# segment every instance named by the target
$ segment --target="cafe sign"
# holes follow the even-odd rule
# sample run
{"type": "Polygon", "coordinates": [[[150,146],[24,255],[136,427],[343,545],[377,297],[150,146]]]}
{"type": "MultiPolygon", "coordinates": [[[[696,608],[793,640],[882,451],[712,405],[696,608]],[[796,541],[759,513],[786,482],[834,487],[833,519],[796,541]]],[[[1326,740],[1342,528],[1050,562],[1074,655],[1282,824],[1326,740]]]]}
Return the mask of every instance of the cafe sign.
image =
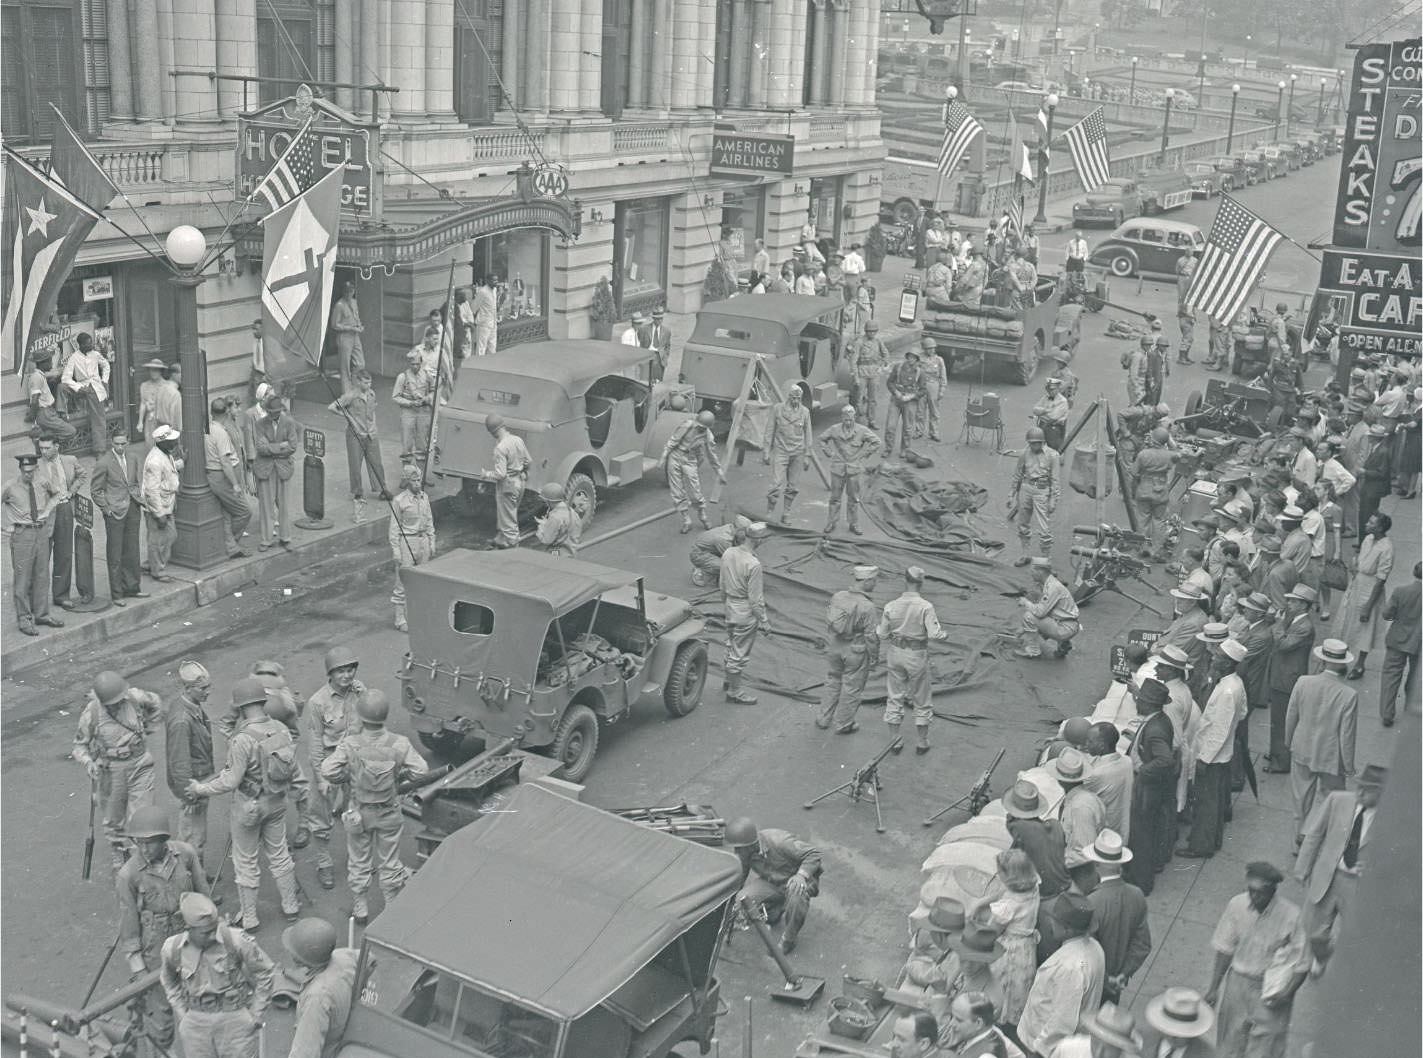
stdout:
{"type": "Polygon", "coordinates": [[[1320,289],[1342,296],[1343,310],[1339,318],[1341,351],[1347,350],[1356,355],[1377,353],[1419,356],[1420,336],[1423,332],[1423,262],[1416,253],[1399,255],[1349,252],[1334,249],[1324,251],[1320,289]]]}
{"type": "Polygon", "coordinates": [[[791,174],[793,170],[794,150],[794,136],[757,134],[718,130],[713,133],[710,171],[711,175],[744,175],[791,174]]]}

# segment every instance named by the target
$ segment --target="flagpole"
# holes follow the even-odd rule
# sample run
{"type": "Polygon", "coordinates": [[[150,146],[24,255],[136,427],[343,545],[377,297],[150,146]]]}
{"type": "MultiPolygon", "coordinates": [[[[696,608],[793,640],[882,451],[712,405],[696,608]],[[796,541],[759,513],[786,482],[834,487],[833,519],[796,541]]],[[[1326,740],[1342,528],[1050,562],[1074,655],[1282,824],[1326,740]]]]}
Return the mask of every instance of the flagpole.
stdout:
{"type": "Polygon", "coordinates": [[[425,464],[422,470],[424,479],[428,479],[433,459],[434,447],[440,408],[445,398],[441,381],[445,368],[445,351],[447,342],[450,352],[450,359],[453,360],[453,329],[454,325],[453,300],[455,269],[456,263],[451,259],[444,315],[445,319],[437,365],[430,426],[425,451],[425,464]]]}

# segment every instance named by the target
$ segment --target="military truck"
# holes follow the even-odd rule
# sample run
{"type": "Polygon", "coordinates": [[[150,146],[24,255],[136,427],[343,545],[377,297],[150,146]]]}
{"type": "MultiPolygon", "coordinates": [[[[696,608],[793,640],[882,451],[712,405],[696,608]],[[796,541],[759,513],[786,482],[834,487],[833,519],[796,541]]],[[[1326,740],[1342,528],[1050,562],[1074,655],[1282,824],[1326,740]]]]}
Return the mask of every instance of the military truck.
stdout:
{"type": "Polygon", "coordinates": [[[962,366],[1004,366],[1021,385],[1031,383],[1042,357],[1050,350],[1074,350],[1080,337],[1080,306],[1062,306],[1057,279],[1047,277],[1039,279],[1032,308],[1023,308],[1007,285],[986,288],[978,308],[955,302],[928,301],[922,315],[923,337],[934,341],[949,373],[962,366]]]}

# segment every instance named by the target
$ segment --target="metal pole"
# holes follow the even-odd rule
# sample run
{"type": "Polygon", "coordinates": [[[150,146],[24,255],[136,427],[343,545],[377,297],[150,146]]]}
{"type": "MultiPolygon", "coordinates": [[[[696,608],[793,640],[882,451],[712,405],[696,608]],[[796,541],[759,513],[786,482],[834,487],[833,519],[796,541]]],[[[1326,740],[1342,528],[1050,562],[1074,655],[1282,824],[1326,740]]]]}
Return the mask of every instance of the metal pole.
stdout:
{"type": "Polygon", "coordinates": [[[1164,165],[1166,152],[1169,145],[1169,131],[1172,103],[1174,91],[1168,88],[1166,92],[1164,118],[1161,143],[1158,164],[1164,165]]]}
{"type": "Polygon", "coordinates": [[[1227,138],[1226,153],[1231,153],[1233,142],[1234,127],[1240,87],[1238,84],[1232,86],[1232,96],[1227,138]]]}
{"type": "Polygon", "coordinates": [[[1199,79],[1196,105],[1201,108],[1204,104],[1205,59],[1207,32],[1207,26],[1209,11],[1208,6],[1203,3],[1200,49],[1198,64],[1198,75],[1199,79]]]}
{"type": "Polygon", "coordinates": [[[1298,74],[1291,74],[1289,88],[1289,96],[1285,114],[1285,135],[1287,139],[1290,133],[1293,109],[1293,101],[1298,74]]]}
{"type": "Polygon", "coordinates": [[[181,381],[180,389],[183,420],[180,440],[184,451],[184,465],[180,473],[180,485],[172,517],[176,531],[172,552],[173,563],[195,570],[206,570],[227,561],[223,531],[222,510],[207,481],[204,454],[204,436],[207,419],[205,355],[199,344],[197,301],[197,289],[204,277],[187,269],[181,270],[169,280],[175,288],[181,381]]]}
{"type": "Polygon", "coordinates": [[[958,24],[959,34],[958,38],[957,75],[957,83],[961,86],[966,86],[968,82],[969,70],[967,47],[967,15],[960,15],[958,24]]]}
{"type": "Polygon", "coordinates": [[[1284,100],[1285,82],[1281,81],[1277,83],[1277,115],[1274,132],[1274,140],[1277,142],[1280,138],[1281,132],[1281,128],[1284,118],[1284,100]]]}
{"type": "Polygon", "coordinates": [[[1131,68],[1129,98],[1130,105],[1135,105],[1135,86],[1137,74],[1138,63],[1139,61],[1137,57],[1132,57],[1131,62],[1131,68]]]}
{"type": "Polygon", "coordinates": [[[1316,118],[1316,128],[1321,127],[1323,122],[1323,116],[1326,86],[1326,78],[1320,77],[1319,96],[1316,118]]]}
{"type": "Polygon", "coordinates": [[[1039,150],[1038,182],[1039,186],[1038,205],[1033,223],[1046,223],[1045,208],[1048,184],[1050,150],[1055,110],[1057,100],[1055,95],[1049,95],[1046,100],[1046,114],[1047,120],[1045,136],[1039,150]]]}

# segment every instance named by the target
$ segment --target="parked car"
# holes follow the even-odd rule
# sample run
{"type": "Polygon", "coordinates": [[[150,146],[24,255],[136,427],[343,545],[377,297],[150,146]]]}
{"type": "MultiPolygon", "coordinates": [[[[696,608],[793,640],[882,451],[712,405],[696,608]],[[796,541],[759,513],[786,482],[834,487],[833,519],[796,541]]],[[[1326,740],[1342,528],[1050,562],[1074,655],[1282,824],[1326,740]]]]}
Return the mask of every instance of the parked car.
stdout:
{"type": "Polygon", "coordinates": [[[1305,166],[1312,165],[1315,160],[1320,157],[1321,152],[1317,138],[1314,134],[1308,134],[1296,138],[1293,142],[1294,146],[1299,150],[1301,164],[1305,166]]]}
{"type": "Polygon", "coordinates": [[[1278,146],[1261,147],[1261,151],[1271,168],[1273,175],[1279,177],[1287,176],[1292,169],[1299,168],[1297,164],[1292,165],[1288,153],[1282,148],[1278,146]]]}
{"type": "Polygon", "coordinates": [[[1217,156],[1207,160],[1222,174],[1222,191],[1229,192],[1245,187],[1254,182],[1249,167],[1239,154],[1217,156]]]}
{"type": "Polygon", "coordinates": [[[1185,168],[1187,176],[1190,181],[1192,195],[1208,199],[1226,190],[1227,174],[1218,169],[1210,161],[1188,163],[1185,168]]]}
{"type": "Polygon", "coordinates": [[[1253,183],[1263,183],[1281,174],[1277,171],[1275,163],[1261,150],[1248,150],[1243,153],[1243,159],[1254,177],[1253,183]]]}
{"type": "Polygon", "coordinates": [[[1286,173],[1300,169],[1303,163],[1303,156],[1300,148],[1291,141],[1281,141],[1272,147],[1265,148],[1267,155],[1273,155],[1279,158],[1285,166],[1286,173]]]}
{"type": "Polygon", "coordinates": [[[1197,102],[1194,96],[1191,92],[1178,88],[1173,89],[1172,102],[1173,108],[1181,110],[1191,110],[1197,108],[1197,102]]]}
{"type": "Polygon", "coordinates": [[[1108,269],[1114,276],[1129,277],[1141,274],[1173,275],[1177,261],[1182,254],[1205,248],[1205,237],[1196,225],[1165,219],[1138,219],[1124,223],[1094,249],[1090,257],[1091,263],[1108,269]]]}

